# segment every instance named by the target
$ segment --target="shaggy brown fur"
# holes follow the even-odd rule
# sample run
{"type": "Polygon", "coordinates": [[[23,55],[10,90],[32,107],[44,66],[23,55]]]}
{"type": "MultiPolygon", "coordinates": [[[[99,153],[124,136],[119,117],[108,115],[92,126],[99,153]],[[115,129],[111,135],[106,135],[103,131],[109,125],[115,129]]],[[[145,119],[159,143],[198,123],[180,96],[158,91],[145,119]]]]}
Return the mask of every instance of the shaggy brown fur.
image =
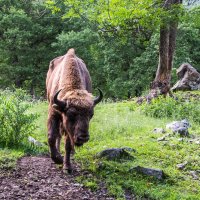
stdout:
{"type": "Polygon", "coordinates": [[[50,62],[49,70],[47,74],[46,84],[47,90],[47,97],[49,102],[48,125],[48,140],[52,159],[57,163],[63,163],[62,157],[59,152],[60,140],[61,135],[64,131],[65,139],[65,150],[64,163],[63,168],[71,171],[70,158],[70,153],[73,149],[75,145],[79,146],[88,141],[89,137],[88,129],[89,127],[89,122],[93,114],[94,103],[92,94],[91,93],[91,81],[89,73],[83,61],[75,55],[74,49],[70,49],[66,55],[56,58],[50,62]],[[54,105],[54,96],[58,90],[61,90],[58,96],[58,100],[64,102],[61,104],[66,106],[62,108],[58,105],[54,105]]]}
{"type": "Polygon", "coordinates": [[[79,90],[75,89],[75,90],[67,92],[66,93],[64,97],[63,96],[63,100],[68,102],[69,105],[72,105],[81,109],[82,108],[88,108],[88,109],[92,107],[93,105],[92,94],[87,92],[86,90],[79,90]]]}
{"type": "MultiPolygon", "coordinates": [[[[88,92],[91,93],[92,88],[91,87],[91,81],[89,73],[83,61],[75,55],[74,49],[70,49],[67,53],[66,55],[56,58],[50,62],[49,70],[47,76],[46,84],[47,88],[47,96],[50,103],[56,91],[62,89],[62,90],[59,95],[59,99],[64,100],[63,96],[64,97],[65,97],[67,92],[69,91],[80,90],[85,90],[85,96],[88,92]]],[[[91,96],[91,94],[88,94],[88,96],[91,96]]]]}
{"type": "Polygon", "coordinates": [[[82,84],[81,81],[80,74],[78,66],[78,59],[76,59],[74,49],[70,49],[67,53],[63,61],[63,65],[61,69],[61,76],[59,82],[59,87],[63,89],[61,94],[65,95],[66,93],[66,92],[75,90],[76,89],[84,89],[82,84]]]}

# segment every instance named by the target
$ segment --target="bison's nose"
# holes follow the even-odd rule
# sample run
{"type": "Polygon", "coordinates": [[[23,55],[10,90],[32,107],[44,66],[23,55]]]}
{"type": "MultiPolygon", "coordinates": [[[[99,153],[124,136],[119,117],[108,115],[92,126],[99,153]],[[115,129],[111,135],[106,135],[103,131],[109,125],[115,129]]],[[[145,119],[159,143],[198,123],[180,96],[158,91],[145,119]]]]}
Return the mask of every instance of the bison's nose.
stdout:
{"type": "Polygon", "coordinates": [[[89,140],[89,134],[86,135],[85,133],[84,135],[80,135],[76,138],[75,145],[77,146],[81,146],[82,145],[89,140]]]}

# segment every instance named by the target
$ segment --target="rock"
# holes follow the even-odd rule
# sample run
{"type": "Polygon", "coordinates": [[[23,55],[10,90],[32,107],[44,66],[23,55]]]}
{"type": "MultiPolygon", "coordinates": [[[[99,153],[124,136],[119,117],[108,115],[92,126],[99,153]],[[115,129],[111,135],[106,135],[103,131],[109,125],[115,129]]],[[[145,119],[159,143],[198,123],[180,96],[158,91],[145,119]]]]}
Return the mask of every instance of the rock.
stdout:
{"type": "MultiPolygon", "coordinates": [[[[195,135],[191,134],[190,133],[190,138],[195,139],[197,139],[195,135]]],[[[199,139],[200,139],[200,138],[199,137],[199,139]]]]}
{"type": "Polygon", "coordinates": [[[153,132],[156,133],[166,133],[166,131],[162,128],[154,128],[153,132]]]}
{"type": "Polygon", "coordinates": [[[200,144],[200,141],[197,141],[196,139],[195,144],[200,144]]]}
{"type": "Polygon", "coordinates": [[[178,68],[176,73],[179,79],[179,81],[173,86],[171,90],[173,91],[184,90],[199,90],[200,88],[200,73],[193,67],[188,63],[184,63],[178,68]]]}
{"type": "Polygon", "coordinates": [[[177,132],[181,135],[180,136],[184,137],[189,135],[188,129],[184,127],[182,127],[178,128],[175,132],[177,132]]]}
{"type": "Polygon", "coordinates": [[[166,129],[169,129],[173,131],[173,133],[179,133],[181,137],[182,136],[188,136],[189,134],[188,129],[190,126],[189,122],[185,119],[180,121],[175,121],[166,125],[166,129]]]}
{"type": "Polygon", "coordinates": [[[166,137],[164,136],[162,137],[157,139],[157,141],[166,141],[166,137]]]}
{"type": "Polygon", "coordinates": [[[123,147],[122,149],[126,151],[132,152],[136,152],[136,150],[130,147],[123,147]]]}
{"type": "Polygon", "coordinates": [[[170,133],[166,134],[165,133],[165,137],[172,137],[172,134],[170,133]]]}
{"type": "Polygon", "coordinates": [[[140,105],[144,102],[145,102],[145,98],[141,97],[138,97],[137,101],[135,102],[140,105]]]}
{"type": "Polygon", "coordinates": [[[178,140],[179,142],[183,142],[185,140],[183,138],[179,138],[178,140]]]}
{"type": "Polygon", "coordinates": [[[185,166],[189,163],[186,161],[183,163],[177,164],[176,167],[181,170],[185,168],[185,166]]]}
{"type": "Polygon", "coordinates": [[[157,141],[170,141],[165,138],[170,137],[173,135],[169,133],[167,134],[166,134],[162,137],[158,138],[157,141]]]}
{"type": "Polygon", "coordinates": [[[191,171],[189,172],[191,176],[192,176],[194,180],[198,180],[199,178],[199,172],[197,171],[191,171]]]}
{"type": "Polygon", "coordinates": [[[28,140],[29,142],[34,145],[40,147],[38,146],[43,146],[43,144],[32,137],[30,136],[29,135],[28,140]]]}
{"type": "Polygon", "coordinates": [[[74,183],[76,184],[73,184],[73,186],[78,187],[83,187],[83,185],[78,183],[74,183]]]}
{"type": "Polygon", "coordinates": [[[104,150],[98,153],[97,156],[99,158],[106,158],[108,160],[113,160],[128,159],[132,159],[133,157],[134,156],[130,155],[131,154],[126,151],[135,151],[134,149],[126,147],[122,148],[112,148],[104,150]]]}
{"type": "Polygon", "coordinates": [[[189,143],[200,144],[200,143],[199,139],[192,139],[188,140],[189,143]]]}
{"type": "Polygon", "coordinates": [[[157,179],[159,180],[163,180],[166,176],[163,171],[164,170],[157,169],[147,168],[139,166],[135,167],[134,167],[130,169],[131,172],[135,171],[143,174],[148,176],[152,176],[157,179]]]}

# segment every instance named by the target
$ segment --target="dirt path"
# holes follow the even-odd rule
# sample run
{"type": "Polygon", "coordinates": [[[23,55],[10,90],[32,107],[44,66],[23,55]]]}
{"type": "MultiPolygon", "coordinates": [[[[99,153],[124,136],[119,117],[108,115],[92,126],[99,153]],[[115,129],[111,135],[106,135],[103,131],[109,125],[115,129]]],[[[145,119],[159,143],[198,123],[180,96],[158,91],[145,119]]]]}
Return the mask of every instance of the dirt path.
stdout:
{"type": "Polygon", "coordinates": [[[0,199],[2,200],[6,199],[7,200],[42,200],[44,199],[67,200],[112,200],[115,198],[108,197],[106,189],[102,186],[100,190],[94,192],[84,187],[76,182],[75,178],[79,175],[84,173],[80,171],[80,169],[76,164],[75,169],[76,169],[73,173],[73,175],[68,175],[63,173],[62,170],[57,168],[50,158],[46,157],[24,157],[18,161],[17,168],[13,171],[9,173],[8,172],[4,173],[0,172],[0,199]]]}

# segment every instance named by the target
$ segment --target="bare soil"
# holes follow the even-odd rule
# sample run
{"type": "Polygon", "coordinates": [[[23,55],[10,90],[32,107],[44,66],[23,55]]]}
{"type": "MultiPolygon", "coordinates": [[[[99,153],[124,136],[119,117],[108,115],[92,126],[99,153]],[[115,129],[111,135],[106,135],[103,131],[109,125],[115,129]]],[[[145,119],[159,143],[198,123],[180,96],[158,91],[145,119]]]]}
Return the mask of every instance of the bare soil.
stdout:
{"type": "MultiPolygon", "coordinates": [[[[73,163],[74,169],[75,169],[72,174],[63,173],[62,169],[61,169],[54,164],[49,157],[41,156],[43,157],[25,157],[21,158],[18,162],[15,170],[9,171],[0,171],[0,199],[3,200],[41,200],[51,199],[62,200],[113,200],[114,198],[108,196],[107,191],[103,184],[98,190],[94,192],[80,184],[75,181],[76,177],[80,175],[84,175],[86,176],[90,173],[81,171],[80,167],[75,163],[73,163]]],[[[132,199],[128,194],[126,199],[132,199]]]]}

